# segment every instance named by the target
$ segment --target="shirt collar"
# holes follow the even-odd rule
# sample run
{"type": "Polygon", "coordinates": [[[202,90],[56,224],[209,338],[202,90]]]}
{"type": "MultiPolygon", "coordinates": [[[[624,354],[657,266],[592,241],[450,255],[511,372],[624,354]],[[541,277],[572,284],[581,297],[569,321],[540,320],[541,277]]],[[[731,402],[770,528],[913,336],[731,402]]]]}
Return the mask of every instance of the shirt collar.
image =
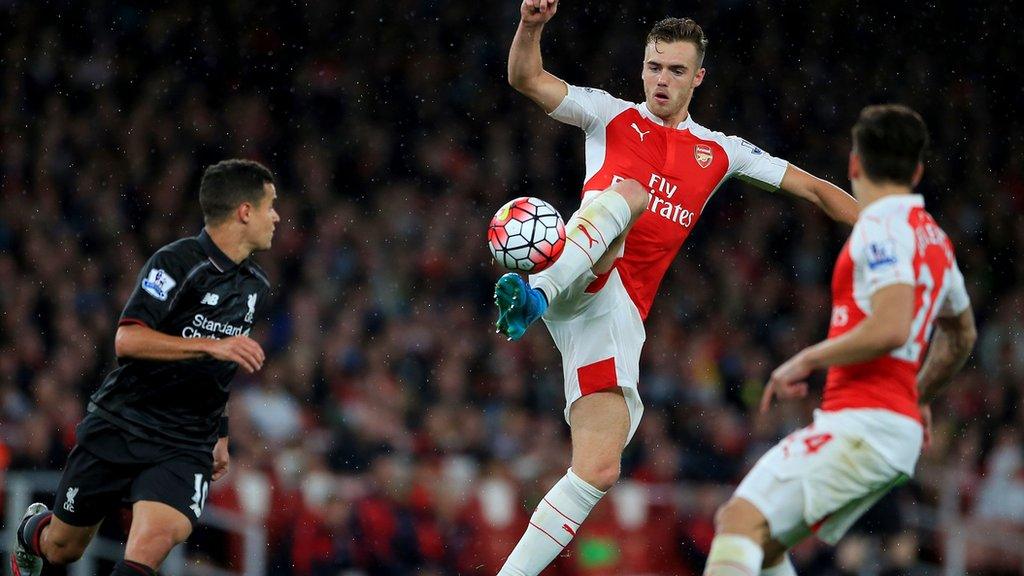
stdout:
{"type": "Polygon", "coordinates": [[[197,238],[204,251],[217,269],[222,272],[234,269],[237,265],[219,248],[204,228],[197,238]]]}
{"type": "Polygon", "coordinates": [[[924,206],[924,198],[919,194],[892,194],[877,199],[862,210],[862,214],[868,212],[872,213],[879,210],[883,210],[885,206],[892,205],[903,205],[911,207],[924,206]]]}
{"type": "MultiPolygon", "coordinates": [[[[665,126],[664,121],[648,109],[646,101],[643,103],[639,104],[638,109],[641,115],[660,126],[665,126]]],[[[674,128],[678,130],[686,130],[691,128],[694,123],[692,119],[692,115],[688,112],[687,117],[677,125],[674,128]]]]}

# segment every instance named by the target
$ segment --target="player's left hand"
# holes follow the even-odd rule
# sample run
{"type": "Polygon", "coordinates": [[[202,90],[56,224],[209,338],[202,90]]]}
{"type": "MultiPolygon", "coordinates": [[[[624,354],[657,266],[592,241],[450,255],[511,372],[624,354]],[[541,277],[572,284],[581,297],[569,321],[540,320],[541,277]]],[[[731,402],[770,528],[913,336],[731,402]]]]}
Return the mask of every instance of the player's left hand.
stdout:
{"type": "Polygon", "coordinates": [[[807,395],[808,389],[807,379],[813,369],[805,353],[802,351],[773,371],[762,397],[760,405],[760,412],[765,413],[769,410],[773,396],[783,399],[803,398],[807,395]]]}
{"type": "Polygon", "coordinates": [[[216,443],[212,453],[214,462],[213,465],[212,480],[217,481],[228,472],[230,459],[228,447],[228,437],[221,437],[216,443]]]}

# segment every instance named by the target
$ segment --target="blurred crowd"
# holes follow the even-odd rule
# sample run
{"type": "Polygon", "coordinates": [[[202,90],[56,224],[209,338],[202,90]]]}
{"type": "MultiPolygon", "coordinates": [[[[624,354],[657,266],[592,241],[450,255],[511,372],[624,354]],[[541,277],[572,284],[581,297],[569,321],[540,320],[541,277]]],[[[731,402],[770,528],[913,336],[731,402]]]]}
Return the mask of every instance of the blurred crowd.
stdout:
{"type": "MultiPolygon", "coordinates": [[[[89,395],[115,363],[112,341],[117,319],[142,264],[161,245],[201,230],[197,184],[205,166],[230,156],[260,160],[276,172],[281,222],[271,251],[255,256],[274,282],[275,306],[254,336],[269,353],[264,370],[232,384],[232,474],[212,487],[210,501],[266,525],[270,574],[494,574],[521,533],[531,509],[570,462],[558,354],[543,328],[512,345],[494,334],[491,289],[500,271],[489,260],[483,232],[493,211],[512,196],[537,195],[572,213],[584,174],[581,133],[549,119],[505,83],[505,60],[520,8],[515,0],[491,4],[426,0],[135,4],[0,1],[0,471],[61,470],[89,395]]],[[[723,3],[686,7],[710,37],[706,78],[690,109],[702,125],[738,135],[844,188],[850,127],[864,104],[899,100],[921,111],[934,137],[920,193],[953,241],[972,296],[980,332],[978,348],[950,394],[935,406],[936,434],[915,482],[882,503],[836,551],[810,543],[794,553],[798,567],[815,574],[914,574],[919,562],[941,563],[944,527],[922,528],[907,511],[939,505],[943,488],[955,481],[957,512],[986,526],[1024,533],[1024,138],[1024,95],[1012,70],[1023,48],[1007,4],[854,9],[843,2],[723,3]]],[[[597,509],[551,574],[699,574],[711,539],[713,511],[756,458],[784,434],[808,421],[816,396],[759,418],[752,409],[769,372],[792,353],[826,335],[831,268],[847,232],[809,206],[734,182],[719,190],[666,278],[649,320],[640,387],[646,407],[644,421],[625,455],[624,480],[597,509]]],[[[600,87],[629,100],[643,99],[639,77],[645,31],[664,14],[641,3],[565,2],[545,32],[545,66],[572,83],[600,87]]],[[[237,569],[243,555],[238,542],[202,529],[190,543],[190,557],[237,569]]],[[[986,554],[978,543],[967,558],[978,574],[1014,573],[1022,559],[986,554]]]]}

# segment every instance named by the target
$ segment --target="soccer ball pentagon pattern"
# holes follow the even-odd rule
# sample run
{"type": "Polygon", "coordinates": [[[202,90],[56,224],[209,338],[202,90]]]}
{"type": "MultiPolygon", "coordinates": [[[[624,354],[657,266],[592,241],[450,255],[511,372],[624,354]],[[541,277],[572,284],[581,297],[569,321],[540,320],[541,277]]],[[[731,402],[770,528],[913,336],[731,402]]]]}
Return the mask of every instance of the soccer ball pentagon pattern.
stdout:
{"type": "Polygon", "coordinates": [[[490,222],[487,235],[491,253],[498,264],[510,270],[526,272],[538,272],[550,266],[562,253],[565,243],[564,222],[555,208],[545,201],[532,197],[521,197],[510,201],[500,208],[490,222]]]}

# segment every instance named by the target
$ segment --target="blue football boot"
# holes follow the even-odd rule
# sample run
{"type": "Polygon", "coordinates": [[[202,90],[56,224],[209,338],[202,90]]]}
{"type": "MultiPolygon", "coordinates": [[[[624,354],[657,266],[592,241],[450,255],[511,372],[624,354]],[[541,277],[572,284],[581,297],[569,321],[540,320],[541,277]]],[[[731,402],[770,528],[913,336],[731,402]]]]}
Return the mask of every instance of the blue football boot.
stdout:
{"type": "Polygon", "coordinates": [[[512,341],[520,339],[530,325],[542,316],[548,307],[548,303],[544,295],[540,290],[530,287],[527,283],[519,274],[511,272],[505,274],[497,281],[494,294],[495,302],[498,308],[497,332],[505,335],[512,341]]]}

